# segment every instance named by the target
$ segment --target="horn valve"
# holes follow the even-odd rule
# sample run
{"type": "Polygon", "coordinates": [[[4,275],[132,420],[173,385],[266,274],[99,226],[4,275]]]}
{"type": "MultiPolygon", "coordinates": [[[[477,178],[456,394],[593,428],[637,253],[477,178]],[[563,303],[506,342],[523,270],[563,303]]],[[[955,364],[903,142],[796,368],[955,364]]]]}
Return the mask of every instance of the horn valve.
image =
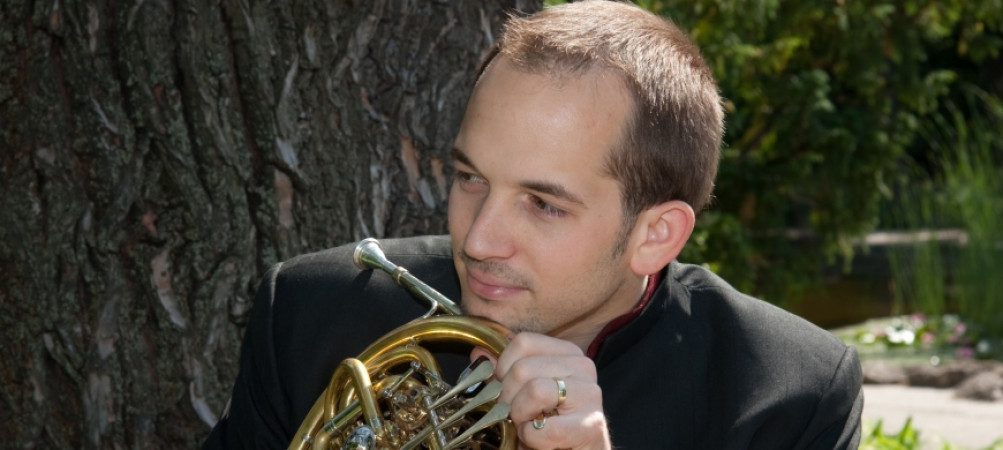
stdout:
{"type": "Polygon", "coordinates": [[[502,388],[499,382],[490,380],[494,367],[490,361],[482,358],[472,363],[454,384],[444,381],[438,362],[426,345],[440,343],[482,347],[496,356],[504,349],[509,332],[496,323],[459,315],[460,311],[456,304],[400,267],[388,261],[375,239],[365,239],[356,246],[354,261],[363,269],[379,268],[392,276],[395,281],[430,306],[428,313],[388,333],[366,348],[358,357],[344,360],[333,373],[327,387],[317,400],[289,445],[289,449],[498,449],[515,450],[517,440],[514,427],[508,417],[509,405],[496,401],[502,388]]]}

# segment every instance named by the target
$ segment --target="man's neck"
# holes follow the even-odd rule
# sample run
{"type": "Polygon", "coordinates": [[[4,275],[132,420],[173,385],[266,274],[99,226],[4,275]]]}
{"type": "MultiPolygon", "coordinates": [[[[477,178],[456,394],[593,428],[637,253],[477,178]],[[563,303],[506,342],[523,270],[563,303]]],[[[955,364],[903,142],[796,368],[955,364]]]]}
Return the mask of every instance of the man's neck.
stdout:
{"type": "Polygon", "coordinates": [[[633,302],[598,321],[588,326],[580,327],[580,331],[576,332],[570,329],[564,332],[557,330],[547,334],[549,334],[574,343],[580,347],[582,351],[588,353],[590,347],[593,343],[610,324],[625,316],[631,315],[648,297],[648,284],[650,280],[650,276],[644,276],[640,281],[632,294],[633,302]]]}

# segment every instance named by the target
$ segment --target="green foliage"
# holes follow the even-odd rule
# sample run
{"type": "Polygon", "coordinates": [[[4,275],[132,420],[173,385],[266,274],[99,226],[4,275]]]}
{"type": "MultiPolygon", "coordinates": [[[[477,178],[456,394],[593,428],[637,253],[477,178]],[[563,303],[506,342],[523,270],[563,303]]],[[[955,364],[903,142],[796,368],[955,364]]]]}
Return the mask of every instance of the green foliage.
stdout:
{"type": "MultiPolygon", "coordinates": [[[[917,450],[924,447],[920,439],[920,431],[914,428],[910,416],[899,432],[893,434],[887,433],[883,430],[883,422],[863,423],[862,439],[859,448],[861,450],[917,450]]],[[[1003,439],[999,439],[982,450],[1003,450],[1003,439]]],[[[949,443],[945,443],[941,446],[941,450],[960,450],[961,448],[949,443]]]]}
{"type": "Polygon", "coordinates": [[[930,148],[924,159],[939,168],[932,176],[915,161],[897,190],[900,194],[889,209],[897,212],[888,221],[906,228],[936,227],[956,227],[962,234],[961,242],[951,244],[929,239],[918,239],[911,245],[901,247],[892,252],[893,275],[896,280],[896,299],[900,308],[938,313],[954,308],[976,328],[989,337],[1003,340],[1003,276],[1003,195],[1003,179],[1000,168],[1003,161],[1003,137],[998,133],[1003,124],[1003,101],[971,86],[965,91],[966,99],[959,107],[950,102],[921,133],[930,148]]]}
{"type": "Polygon", "coordinates": [[[852,240],[877,226],[880,201],[891,196],[899,162],[922,142],[922,128],[959,89],[960,81],[979,81],[999,74],[979,67],[1000,57],[1003,1],[834,1],[646,0],[638,4],[669,17],[691,32],[718,77],[728,112],[726,140],[714,207],[702,216],[694,240],[681,258],[707,263],[740,288],[774,300],[790,298],[812,284],[821,266],[852,254],[852,240]]]}
{"type": "Polygon", "coordinates": [[[885,434],[883,427],[883,422],[879,421],[872,426],[865,424],[862,441],[859,449],[864,450],[911,450],[920,448],[919,432],[912,425],[912,419],[910,417],[899,432],[894,434],[885,434]]]}

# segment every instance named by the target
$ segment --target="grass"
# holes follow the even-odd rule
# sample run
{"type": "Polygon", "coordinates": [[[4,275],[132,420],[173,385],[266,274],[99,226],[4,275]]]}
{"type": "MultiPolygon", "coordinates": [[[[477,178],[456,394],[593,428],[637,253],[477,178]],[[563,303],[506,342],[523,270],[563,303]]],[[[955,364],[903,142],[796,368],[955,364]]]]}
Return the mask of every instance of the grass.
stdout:
{"type": "Polygon", "coordinates": [[[1003,126],[1003,101],[972,86],[961,108],[951,103],[924,128],[924,141],[929,147],[927,162],[914,164],[899,189],[897,197],[891,206],[892,215],[887,225],[909,230],[955,228],[962,230],[964,237],[961,243],[947,244],[935,240],[919,238],[890,252],[897,312],[922,311],[937,316],[953,311],[966,318],[968,325],[977,335],[990,341],[1003,339],[1003,272],[1003,178],[1003,134],[998,132],[1003,126]]]}
{"type": "MultiPolygon", "coordinates": [[[[862,437],[859,450],[910,450],[922,448],[921,432],[913,427],[911,419],[908,419],[902,429],[896,432],[885,431],[881,421],[863,424],[862,437]]],[[[1003,450],[1003,438],[1002,438],[980,450],[1003,450]]],[[[941,450],[961,450],[961,448],[949,443],[943,443],[941,450]]]]}

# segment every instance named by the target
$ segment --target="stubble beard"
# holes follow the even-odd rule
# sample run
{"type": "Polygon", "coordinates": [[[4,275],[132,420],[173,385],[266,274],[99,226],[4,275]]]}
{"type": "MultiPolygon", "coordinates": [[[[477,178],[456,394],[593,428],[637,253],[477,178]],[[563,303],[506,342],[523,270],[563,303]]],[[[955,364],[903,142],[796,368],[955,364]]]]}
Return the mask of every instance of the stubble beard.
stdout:
{"type": "MultiPolygon", "coordinates": [[[[606,250],[605,257],[595,263],[590,271],[581,277],[586,280],[606,280],[591,288],[598,288],[577,294],[570,294],[574,298],[578,298],[576,302],[563,302],[568,305],[563,311],[565,317],[553,324],[547,321],[537,304],[531,302],[510,317],[493,318],[475,314],[470,309],[471,301],[464,301],[459,305],[464,314],[500,323],[514,333],[529,332],[551,335],[563,329],[569,328],[590,316],[603,306],[617,290],[613,281],[616,277],[608,275],[617,268],[618,259],[623,255],[626,245],[625,231],[621,229],[613,243],[606,250]],[[596,290],[605,291],[603,300],[594,302],[583,300],[596,295],[596,290]]],[[[479,271],[501,279],[510,284],[528,288],[532,293],[531,284],[528,279],[501,262],[475,260],[461,251],[459,256],[468,271],[474,266],[479,271]]],[[[565,292],[577,290],[575,288],[557,287],[565,292]]],[[[487,300],[476,299],[472,302],[486,302],[487,300]]],[[[548,300],[534,299],[538,302],[548,300]]]]}
{"type": "MultiPolygon", "coordinates": [[[[465,315],[477,317],[499,323],[514,333],[527,332],[546,333],[545,326],[539,319],[540,313],[532,303],[522,310],[522,314],[512,317],[494,318],[475,313],[470,309],[473,303],[486,303],[491,301],[478,298],[471,292],[472,300],[462,301],[460,305],[461,309],[465,315]],[[517,323],[511,323],[514,319],[517,323]]],[[[480,261],[473,258],[460,251],[457,256],[463,263],[468,273],[472,267],[480,272],[502,280],[508,285],[521,287],[532,293],[533,289],[531,282],[524,276],[503,263],[495,261],[480,261]]]]}

